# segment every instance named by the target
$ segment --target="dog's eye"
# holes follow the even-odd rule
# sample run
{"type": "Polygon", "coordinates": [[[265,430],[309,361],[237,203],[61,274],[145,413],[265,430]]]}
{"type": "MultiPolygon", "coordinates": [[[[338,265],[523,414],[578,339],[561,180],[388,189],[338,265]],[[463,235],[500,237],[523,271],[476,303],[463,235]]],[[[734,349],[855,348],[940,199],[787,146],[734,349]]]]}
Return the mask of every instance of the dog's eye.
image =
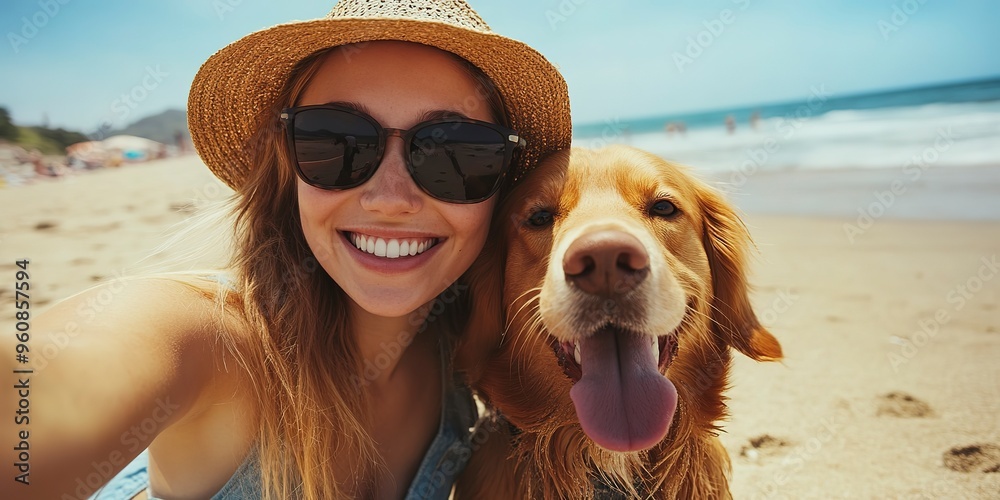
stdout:
{"type": "Polygon", "coordinates": [[[651,215],[662,217],[670,217],[677,214],[678,210],[674,204],[668,200],[661,199],[653,203],[650,207],[649,211],[651,215]]]}
{"type": "Polygon", "coordinates": [[[535,228],[541,228],[551,224],[553,220],[553,213],[544,209],[540,209],[532,212],[526,220],[528,225],[535,228]]]}

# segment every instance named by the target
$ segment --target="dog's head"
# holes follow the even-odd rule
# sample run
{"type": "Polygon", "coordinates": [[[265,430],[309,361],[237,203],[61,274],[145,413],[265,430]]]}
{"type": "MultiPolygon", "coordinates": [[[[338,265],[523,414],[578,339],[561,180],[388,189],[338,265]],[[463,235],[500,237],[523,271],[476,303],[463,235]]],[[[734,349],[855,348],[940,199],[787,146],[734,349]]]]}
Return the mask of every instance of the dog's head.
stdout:
{"type": "Polygon", "coordinates": [[[549,156],[515,189],[498,210],[487,251],[470,271],[474,310],[460,352],[460,366],[466,370],[472,383],[519,428],[544,431],[579,422],[584,432],[602,449],[627,452],[647,449],[665,438],[681,400],[686,412],[709,427],[724,414],[723,392],[730,346],[758,361],[781,358],[780,344],[759,323],[749,302],[745,269],[750,237],[736,213],[717,191],[691,176],[686,170],[647,153],[623,146],[594,151],[578,149],[549,156]],[[495,297],[502,281],[503,298],[495,297]],[[490,359],[485,365],[472,361],[490,359]]]}

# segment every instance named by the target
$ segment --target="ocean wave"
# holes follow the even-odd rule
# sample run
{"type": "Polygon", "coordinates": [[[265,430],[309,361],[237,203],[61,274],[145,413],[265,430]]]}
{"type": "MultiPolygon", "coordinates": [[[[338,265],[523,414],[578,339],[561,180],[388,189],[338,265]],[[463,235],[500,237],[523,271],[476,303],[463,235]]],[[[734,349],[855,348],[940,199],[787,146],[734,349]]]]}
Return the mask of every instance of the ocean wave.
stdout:
{"type": "Polygon", "coordinates": [[[856,168],[882,168],[899,167],[928,157],[936,165],[959,166],[1000,163],[1000,102],[982,103],[935,103],[916,106],[859,110],[837,110],[804,119],[777,116],[759,120],[756,130],[743,123],[731,135],[723,125],[690,129],[684,134],[669,134],[664,131],[620,134],[609,141],[601,137],[575,136],[574,145],[596,147],[609,143],[622,143],[645,149],[669,159],[707,170],[736,170],[751,168],[758,170],[856,168]]]}

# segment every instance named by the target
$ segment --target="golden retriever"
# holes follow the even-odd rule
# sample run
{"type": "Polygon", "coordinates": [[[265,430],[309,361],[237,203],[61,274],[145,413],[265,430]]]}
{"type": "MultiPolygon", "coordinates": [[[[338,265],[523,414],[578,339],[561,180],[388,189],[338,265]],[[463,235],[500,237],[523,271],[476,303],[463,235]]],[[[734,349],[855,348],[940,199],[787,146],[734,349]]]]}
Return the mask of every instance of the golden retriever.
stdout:
{"type": "Polygon", "coordinates": [[[781,359],[779,342],[759,324],[748,299],[746,261],[750,240],[744,225],[725,198],[682,168],[637,149],[618,146],[595,151],[575,149],[550,156],[516,186],[498,211],[486,250],[470,271],[473,311],[458,352],[458,365],[479,395],[501,415],[488,435],[476,437],[474,454],[456,489],[456,498],[728,498],[729,457],[716,436],[726,412],[725,395],[731,347],[758,361],[781,359]]]}

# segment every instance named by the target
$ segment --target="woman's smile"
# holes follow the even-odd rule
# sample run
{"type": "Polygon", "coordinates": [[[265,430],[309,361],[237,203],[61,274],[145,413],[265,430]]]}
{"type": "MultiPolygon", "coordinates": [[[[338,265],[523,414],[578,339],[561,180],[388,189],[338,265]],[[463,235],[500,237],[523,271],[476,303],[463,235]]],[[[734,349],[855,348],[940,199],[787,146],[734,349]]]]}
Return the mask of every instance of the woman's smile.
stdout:
{"type": "Polygon", "coordinates": [[[384,237],[373,234],[368,234],[361,232],[353,232],[345,231],[341,233],[361,251],[380,257],[391,259],[404,258],[421,254],[438,243],[439,238],[433,237],[412,236],[408,237],[384,237]]]}

